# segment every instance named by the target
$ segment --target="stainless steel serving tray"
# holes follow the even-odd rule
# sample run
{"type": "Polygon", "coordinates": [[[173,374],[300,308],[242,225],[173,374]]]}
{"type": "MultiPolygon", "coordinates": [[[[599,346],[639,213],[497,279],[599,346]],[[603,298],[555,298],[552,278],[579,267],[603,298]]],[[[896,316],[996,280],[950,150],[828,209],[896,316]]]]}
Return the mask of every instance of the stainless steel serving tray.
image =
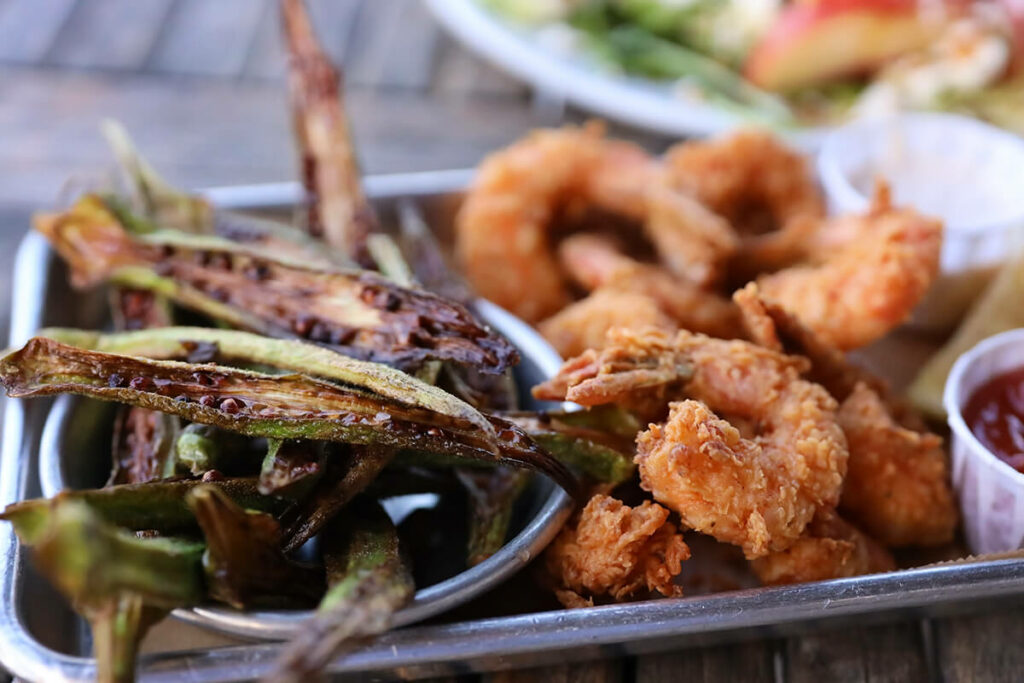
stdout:
{"type": "MultiPolygon", "coordinates": [[[[706,596],[400,628],[334,660],[329,669],[338,676],[407,678],[465,673],[658,651],[746,638],[785,635],[858,621],[931,616],[982,609],[1024,600],[1024,560],[1014,559],[929,567],[886,574],[793,586],[744,590],[706,596]]],[[[9,524],[0,524],[0,662],[14,674],[29,681],[91,680],[94,664],[83,652],[82,625],[28,564],[9,524]]],[[[249,643],[193,634],[191,650],[145,654],[140,663],[141,680],[202,682],[248,680],[267,673],[281,646],[274,643],[249,643]]],[[[52,254],[40,238],[29,235],[19,248],[13,278],[15,284],[10,344],[21,345],[58,310],[71,311],[60,323],[74,325],[76,312],[87,319],[105,302],[69,292],[65,283],[50,273],[52,254]]],[[[0,506],[40,494],[38,455],[43,424],[53,401],[40,398],[32,401],[6,401],[0,447],[0,506]]],[[[467,170],[452,172],[369,177],[367,190],[378,201],[392,206],[401,200],[423,209],[427,216],[444,216],[471,175],[467,170]]],[[[221,206],[232,208],[286,209],[300,200],[301,190],[295,183],[211,189],[208,195],[221,206]]]]}

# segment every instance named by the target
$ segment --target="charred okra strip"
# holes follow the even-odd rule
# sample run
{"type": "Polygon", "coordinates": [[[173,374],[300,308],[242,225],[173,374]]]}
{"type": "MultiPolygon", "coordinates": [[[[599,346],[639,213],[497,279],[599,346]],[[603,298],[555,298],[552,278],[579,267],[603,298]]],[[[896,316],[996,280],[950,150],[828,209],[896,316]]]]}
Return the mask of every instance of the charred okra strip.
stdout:
{"type": "Polygon", "coordinates": [[[266,495],[275,494],[299,497],[310,489],[323,475],[326,464],[325,444],[321,442],[295,441],[286,441],[269,439],[267,453],[262,464],[258,482],[260,492],[266,495]]]}
{"type": "Polygon", "coordinates": [[[476,319],[465,307],[424,291],[399,286],[375,273],[318,267],[307,262],[285,260],[266,251],[246,248],[219,238],[164,231],[142,236],[129,235],[96,196],[86,196],[61,216],[40,218],[34,223],[71,267],[75,286],[87,286],[106,280],[118,286],[149,290],[231,326],[274,337],[302,339],[337,348],[351,356],[400,364],[418,363],[432,358],[468,364],[499,373],[519,360],[515,348],[476,319]]]}
{"type": "Polygon", "coordinates": [[[127,201],[118,196],[103,197],[107,208],[117,216],[129,231],[143,235],[163,228],[198,234],[214,234],[233,241],[272,250],[278,253],[311,260],[318,263],[347,262],[324,253],[321,243],[305,233],[286,224],[215,209],[205,198],[188,194],[166,182],[139,153],[122,125],[115,121],[107,120],[101,123],[101,130],[116,158],[128,190],[127,201]]]}
{"type": "Polygon", "coordinates": [[[308,227],[311,234],[322,238],[329,244],[359,263],[365,261],[365,239],[376,227],[377,219],[363,191],[356,155],[342,101],[340,74],[320,47],[301,0],[282,0],[282,24],[289,53],[289,79],[294,129],[303,171],[303,182],[310,197],[308,227]]]}
{"type": "Polygon", "coordinates": [[[318,533],[357,495],[365,490],[394,458],[395,449],[373,446],[350,446],[344,462],[338,462],[343,459],[335,456],[329,463],[329,475],[322,479],[310,497],[299,507],[288,516],[283,545],[285,552],[292,552],[318,533]]]}
{"type": "Polygon", "coordinates": [[[181,428],[179,419],[175,416],[134,406],[126,406],[119,411],[115,420],[112,447],[113,467],[109,481],[110,485],[142,483],[174,475],[175,468],[174,448],[181,428]]]}
{"type": "MultiPolygon", "coordinates": [[[[0,514],[0,518],[15,521],[17,529],[29,544],[44,527],[54,508],[70,503],[86,505],[97,517],[105,522],[130,530],[152,530],[166,535],[193,531],[198,527],[195,517],[186,502],[186,495],[204,482],[197,480],[177,480],[113,486],[105,488],[61,492],[51,499],[32,499],[11,504],[0,514]]],[[[236,478],[217,481],[206,485],[216,487],[237,504],[245,508],[266,512],[279,517],[294,503],[288,498],[260,495],[255,478],[236,478]]]]}
{"type": "Polygon", "coordinates": [[[213,222],[213,207],[204,199],[186,195],[166,182],[152,166],[141,157],[125,129],[119,122],[107,119],[101,122],[101,132],[114,154],[132,198],[150,219],[166,227],[197,233],[210,233],[213,222]]]}
{"type": "Polygon", "coordinates": [[[336,519],[325,536],[323,552],[329,588],[316,614],[286,648],[268,680],[301,682],[319,674],[346,641],[355,637],[381,633],[390,627],[393,614],[411,600],[415,591],[412,577],[401,556],[397,532],[387,515],[376,501],[361,499],[353,504],[352,513],[336,519]]]}
{"type": "Polygon", "coordinates": [[[238,608],[254,606],[296,606],[315,602],[324,594],[323,575],[318,569],[288,560],[280,549],[281,529],[277,520],[265,513],[248,511],[238,506],[216,486],[200,485],[188,493],[187,500],[203,532],[207,545],[202,561],[209,596],[238,608]]]}
{"type": "Polygon", "coordinates": [[[135,670],[139,646],[143,637],[150,627],[165,616],[168,610],[148,605],[140,594],[123,593],[104,603],[83,609],[90,624],[93,641],[93,651],[97,666],[96,683],[130,683],[135,680],[135,670]]]}
{"type": "Polygon", "coordinates": [[[43,506],[9,507],[0,517],[12,523],[21,541],[31,547],[36,564],[77,607],[115,598],[124,592],[137,593],[149,604],[169,608],[198,603],[205,595],[201,566],[202,544],[173,538],[139,538],[132,532],[115,527],[82,500],[65,499],[43,506]]]}
{"type": "Polygon", "coordinates": [[[223,360],[260,364],[333,380],[378,394],[410,406],[416,406],[471,423],[493,435],[493,427],[476,409],[449,393],[389,366],[353,359],[327,348],[294,340],[273,339],[242,331],[195,327],[165,327],[130,332],[106,334],[98,332],[65,328],[46,328],[37,334],[69,345],[101,352],[139,356],[155,359],[187,359],[204,345],[209,354],[223,360]]]}
{"type": "Polygon", "coordinates": [[[530,472],[505,468],[491,470],[457,469],[457,476],[467,491],[469,499],[469,534],[467,560],[470,566],[475,566],[495,553],[505,544],[515,503],[530,482],[530,472]]]}
{"type": "Polygon", "coordinates": [[[393,401],[301,375],[267,375],[228,367],[152,360],[85,350],[40,337],[31,339],[23,348],[0,359],[0,377],[10,396],[23,397],[72,393],[159,410],[202,424],[209,424],[246,435],[271,438],[323,440],[441,452],[536,468],[569,490],[575,490],[576,480],[564,466],[544,452],[518,426],[488,415],[498,439],[482,433],[475,425],[427,410],[400,405],[393,401]]]}

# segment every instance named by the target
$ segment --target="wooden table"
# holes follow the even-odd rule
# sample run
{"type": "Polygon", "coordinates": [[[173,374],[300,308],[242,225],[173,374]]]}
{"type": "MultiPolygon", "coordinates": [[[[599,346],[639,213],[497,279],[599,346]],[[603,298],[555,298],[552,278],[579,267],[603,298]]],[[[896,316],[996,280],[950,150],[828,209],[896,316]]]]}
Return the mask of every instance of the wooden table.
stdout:
{"type": "MultiPolygon", "coordinates": [[[[276,3],[270,0],[0,0],[0,316],[6,327],[11,257],[32,209],[53,206],[62,196],[95,180],[109,165],[109,155],[96,130],[101,117],[115,117],[126,124],[147,156],[175,183],[191,186],[277,181],[296,177],[284,97],[282,52],[278,40],[276,3]]],[[[346,69],[348,104],[365,170],[371,173],[468,167],[487,152],[516,138],[532,127],[583,117],[551,98],[536,94],[473,57],[440,32],[418,0],[308,0],[324,42],[346,69]]],[[[1024,617],[1010,612],[937,620],[918,620],[633,658],[482,676],[487,681],[793,681],[934,681],[1016,680],[1024,677],[1024,617]]],[[[658,149],[669,141],[624,129],[618,131],[658,149]]]]}

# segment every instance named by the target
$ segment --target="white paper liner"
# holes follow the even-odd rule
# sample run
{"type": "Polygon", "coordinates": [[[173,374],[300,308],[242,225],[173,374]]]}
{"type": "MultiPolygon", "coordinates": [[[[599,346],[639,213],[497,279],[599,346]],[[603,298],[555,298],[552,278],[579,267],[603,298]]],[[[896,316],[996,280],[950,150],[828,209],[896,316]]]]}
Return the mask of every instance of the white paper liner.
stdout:
{"type": "Polygon", "coordinates": [[[944,401],[952,434],[952,480],[958,496],[966,539],[971,552],[975,554],[1011,551],[1024,547],[1024,475],[993,454],[978,441],[964,420],[962,411],[975,389],[993,377],[1024,366],[1024,328],[1000,334],[983,341],[958,359],[948,378],[944,394],[944,401]]]}

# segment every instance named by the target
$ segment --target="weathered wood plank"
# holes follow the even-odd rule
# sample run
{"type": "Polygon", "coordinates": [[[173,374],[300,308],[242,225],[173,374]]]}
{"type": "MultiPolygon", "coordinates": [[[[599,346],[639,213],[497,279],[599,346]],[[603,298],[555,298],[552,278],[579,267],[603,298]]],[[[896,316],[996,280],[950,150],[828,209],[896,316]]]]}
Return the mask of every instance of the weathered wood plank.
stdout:
{"type": "Polygon", "coordinates": [[[61,28],[73,9],[76,0],[5,0],[0,6],[0,61],[30,64],[41,60],[53,44],[61,28]]]}
{"type": "Polygon", "coordinates": [[[529,92],[528,86],[495,68],[471,53],[451,38],[444,37],[437,49],[437,59],[433,80],[433,91],[440,95],[475,95],[498,96],[526,99],[529,92]]]}
{"type": "Polygon", "coordinates": [[[286,70],[286,54],[281,36],[279,1],[275,0],[268,0],[264,2],[263,11],[247,53],[242,71],[243,77],[261,79],[282,79],[286,70]]]}
{"type": "Polygon", "coordinates": [[[790,683],[816,683],[820,681],[879,683],[915,682],[927,680],[929,672],[921,635],[921,622],[915,621],[823,632],[819,635],[792,638],[787,642],[786,656],[786,680],[790,683]]]}
{"type": "MultiPolygon", "coordinates": [[[[133,134],[144,153],[175,182],[188,186],[278,181],[296,178],[285,88],[281,82],[182,79],[169,86],[164,79],[103,73],[68,73],[55,70],[35,72],[0,68],[0,129],[19,131],[0,145],[0,167],[7,171],[0,187],[0,200],[49,204],[68,177],[94,178],[112,162],[96,126],[103,117],[120,118],[133,134]]],[[[348,91],[347,102],[364,170],[373,173],[455,168],[475,165],[484,154],[517,138],[539,123],[527,108],[511,106],[504,100],[423,97],[405,90],[381,91],[354,88],[348,91]]]]}
{"type": "Polygon", "coordinates": [[[90,0],[77,3],[61,29],[45,60],[53,64],[78,68],[136,69],[144,64],[154,44],[171,7],[172,0],[90,0]]]}
{"type": "Polygon", "coordinates": [[[945,683],[980,681],[992,683],[1001,683],[1021,680],[1024,669],[1024,617],[1019,610],[951,619],[936,622],[936,644],[938,668],[945,683]]]}
{"type": "Polygon", "coordinates": [[[373,86],[379,81],[386,61],[393,50],[400,49],[396,42],[396,38],[405,0],[375,0],[371,2],[362,2],[354,24],[350,42],[346,47],[343,59],[347,81],[350,85],[373,86]]]}
{"type": "Polygon", "coordinates": [[[771,641],[734,644],[637,657],[635,683],[673,683],[680,680],[689,683],[723,683],[727,681],[743,681],[747,683],[774,683],[775,647],[771,641]]]}
{"type": "Polygon", "coordinates": [[[157,43],[146,65],[147,69],[163,72],[218,76],[235,76],[241,72],[266,4],[265,0],[177,0],[157,43]]]}
{"type": "Polygon", "coordinates": [[[392,37],[392,49],[388,51],[373,82],[376,87],[393,87],[419,89],[424,90],[429,87],[433,76],[439,46],[442,40],[441,30],[430,18],[429,14],[421,0],[402,0],[399,4],[402,10],[395,22],[392,37]]]}
{"type": "Polygon", "coordinates": [[[538,683],[542,681],[546,683],[619,683],[624,680],[624,668],[625,660],[615,659],[558,666],[500,672],[483,675],[482,683],[538,683]]]}

